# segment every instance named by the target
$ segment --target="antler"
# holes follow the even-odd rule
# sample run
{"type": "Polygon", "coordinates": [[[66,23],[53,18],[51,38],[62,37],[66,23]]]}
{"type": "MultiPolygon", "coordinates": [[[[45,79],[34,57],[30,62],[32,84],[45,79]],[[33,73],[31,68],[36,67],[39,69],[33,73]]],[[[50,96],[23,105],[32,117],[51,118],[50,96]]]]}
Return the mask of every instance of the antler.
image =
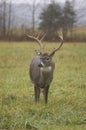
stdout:
{"type": "Polygon", "coordinates": [[[33,39],[37,42],[40,47],[42,52],[43,52],[44,48],[44,43],[43,45],[42,41],[44,38],[46,34],[45,32],[41,39],[39,39],[41,32],[40,32],[37,37],[29,35],[26,35],[30,38],[33,39]]]}
{"type": "Polygon", "coordinates": [[[54,48],[49,54],[49,56],[50,56],[54,55],[56,51],[57,51],[62,47],[63,43],[63,36],[60,36],[58,33],[58,36],[61,41],[60,46],[58,48],[54,48]]]}

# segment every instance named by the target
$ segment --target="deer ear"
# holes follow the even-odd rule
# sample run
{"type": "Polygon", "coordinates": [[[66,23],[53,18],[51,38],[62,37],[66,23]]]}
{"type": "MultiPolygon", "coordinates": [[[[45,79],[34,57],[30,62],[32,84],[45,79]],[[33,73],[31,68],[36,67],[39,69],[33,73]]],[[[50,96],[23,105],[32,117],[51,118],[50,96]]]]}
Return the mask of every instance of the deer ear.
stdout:
{"type": "Polygon", "coordinates": [[[39,50],[35,50],[36,54],[37,55],[41,55],[42,54],[39,50]]]}

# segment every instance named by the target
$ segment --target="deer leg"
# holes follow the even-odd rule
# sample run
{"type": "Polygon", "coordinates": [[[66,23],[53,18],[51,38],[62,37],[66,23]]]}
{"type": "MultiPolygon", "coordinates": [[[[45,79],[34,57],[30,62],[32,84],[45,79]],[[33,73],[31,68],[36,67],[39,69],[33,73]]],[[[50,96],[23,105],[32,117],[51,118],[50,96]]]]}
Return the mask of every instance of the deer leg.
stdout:
{"type": "Polygon", "coordinates": [[[45,101],[45,104],[47,104],[48,99],[48,95],[49,85],[45,87],[43,92],[45,101]]]}
{"type": "Polygon", "coordinates": [[[35,98],[35,99],[36,104],[39,100],[40,94],[40,88],[38,86],[34,86],[35,98]]]}

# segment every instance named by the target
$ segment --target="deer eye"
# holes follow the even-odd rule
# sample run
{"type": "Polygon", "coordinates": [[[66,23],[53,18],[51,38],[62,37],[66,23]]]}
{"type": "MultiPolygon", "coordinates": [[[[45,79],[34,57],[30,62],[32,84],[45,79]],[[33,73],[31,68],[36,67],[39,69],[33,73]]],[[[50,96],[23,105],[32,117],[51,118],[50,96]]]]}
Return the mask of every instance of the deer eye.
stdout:
{"type": "Polygon", "coordinates": [[[49,59],[50,58],[46,58],[47,62],[49,59]]]}

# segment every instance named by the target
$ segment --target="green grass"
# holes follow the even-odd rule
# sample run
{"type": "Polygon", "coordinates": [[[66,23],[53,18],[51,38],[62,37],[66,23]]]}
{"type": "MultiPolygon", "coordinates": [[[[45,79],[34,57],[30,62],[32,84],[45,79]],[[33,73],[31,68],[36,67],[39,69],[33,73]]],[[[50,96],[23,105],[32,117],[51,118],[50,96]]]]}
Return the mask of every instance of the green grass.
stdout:
{"type": "MultiPolygon", "coordinates": [[[[29,77],[29,65],[33,56],[34,56],[34,51],[35,49],[39,49],[37,45],[34,43],[29,44],[27,43],[22,43],[24,42],[18,44],[15,42],[11,43],[7,43],[1,42],[0,45],[0,130],[86,130],[86,44],[80,44],[76,43],[70,44],[64,43],[64,44],[60,51],[58,51],[55,55],[53,60],[55,61],[56,65],[55,67],[54,78],[49,91],[49,100],[47,105],[44,104],[43,98],[42,94],[41,97],[40,102],[36,105],[34,102],[34,92],[33,85],[30,80],[29,77]]],[[[47,51],[48,51],[57,45],[58,44],[48,44],[46,45],[47,51]]]]}

